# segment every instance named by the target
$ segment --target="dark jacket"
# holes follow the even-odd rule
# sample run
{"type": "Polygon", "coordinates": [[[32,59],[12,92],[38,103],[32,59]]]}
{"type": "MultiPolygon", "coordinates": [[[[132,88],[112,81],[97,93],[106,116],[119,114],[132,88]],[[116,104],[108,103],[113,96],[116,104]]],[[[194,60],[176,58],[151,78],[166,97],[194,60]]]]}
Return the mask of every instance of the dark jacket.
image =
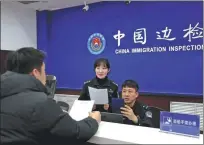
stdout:
{"type": "Polygon", "coordinates": [[[98,124],[97,121],[89,117],[81,121],[76,121],[71,118],[68,114],[63,112],[59,105],[57,105],[55,101],[47,96],[48,92],[44,85],[37,79],[30,75],[14,73],[15,72],[7,72],[1,76],[1,111],[0,115],[1,121],[1,144],[12,144],[16,145],[29,144],[67,144],[71,142],[83,142],[89,140],[96,132],[98,128],[98,124]]]}
{"type": "MultiPolygon", "coordinates": [[[[90,100],[90,97],[88,87],[91,87],[99,89],[106,89],[107,87],[108,91],[109,103],[109,107],[108,112],[111,112],[111,105],[112,99],[110,98],[116,98],[120,97],[118,95],[118,85],[111,80],[107,78],[106,78],[103,80],[102,81],[96,78],[91,79],[93,80],[87,81],[85,82],[82,90],[80,94],[79,100],[90,100]]],[[[103,109],[104,105],[96,105],[96,109],[95,110],[103,112],[105,112],[107,111],[103,109]]]]}
{"type": "Polygon", "coordinates": [[[127,124],[142,126],[150,127],[154,126],[152,124],[152,112],[147,108],[149,107],[145,105],[137,101],[136,101],[132,108],[132,109],[134,113],[137,117],[138,119],[138,123],[136,124],[132,121],[125,117],[123,121],[126,125],[127,124]]]}

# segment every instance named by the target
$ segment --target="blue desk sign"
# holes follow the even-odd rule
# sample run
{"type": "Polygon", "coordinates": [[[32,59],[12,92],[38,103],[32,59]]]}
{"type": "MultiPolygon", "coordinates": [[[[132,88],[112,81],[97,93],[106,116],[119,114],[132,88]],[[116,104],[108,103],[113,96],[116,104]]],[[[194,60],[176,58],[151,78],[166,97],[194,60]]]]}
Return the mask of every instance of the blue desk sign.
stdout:
{"type": "Polygon", "coordinates": [[[179,113],[175,113],[171,112],[161,111],[160,114],[160,130],[165,132],[184,135],[195,137],[199,137],[200,135],[200,116],[198,115],[183,114],[179,113]]]}

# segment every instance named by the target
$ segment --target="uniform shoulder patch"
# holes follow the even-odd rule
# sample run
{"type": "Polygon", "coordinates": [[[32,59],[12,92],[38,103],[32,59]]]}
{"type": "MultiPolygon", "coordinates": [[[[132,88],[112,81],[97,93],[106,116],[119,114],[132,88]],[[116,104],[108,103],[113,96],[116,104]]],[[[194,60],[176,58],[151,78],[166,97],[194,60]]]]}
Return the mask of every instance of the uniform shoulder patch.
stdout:
{"type": "Polygon", "coordinates": [[[145,113],[146,117],[152,118],[152,112],[150,111],[148,111],[145,113]]]}
{"type": "Polygon", "coordinates": [[[83,83],[86,84],[92,81],[90,80],[86,81],[83,83]]]}

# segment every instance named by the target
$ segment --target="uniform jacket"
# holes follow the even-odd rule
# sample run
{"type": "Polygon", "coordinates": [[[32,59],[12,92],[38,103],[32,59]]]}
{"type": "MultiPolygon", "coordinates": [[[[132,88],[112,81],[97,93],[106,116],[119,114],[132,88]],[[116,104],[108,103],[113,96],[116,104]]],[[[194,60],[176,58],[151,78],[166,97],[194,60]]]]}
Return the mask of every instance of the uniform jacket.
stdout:
{"type": "Polygon", "coordinates": [[[141,126],[152,127],[152,112],[149,110],[147,105],[144,105],[144,104],[137,101],[136,101],[132,108],[132,109],[134,113],[137,117],[138,119],[138,123],[136,124],[132,121],[125,117],[123,121],[125,124],[129,124],[141,126]]]}

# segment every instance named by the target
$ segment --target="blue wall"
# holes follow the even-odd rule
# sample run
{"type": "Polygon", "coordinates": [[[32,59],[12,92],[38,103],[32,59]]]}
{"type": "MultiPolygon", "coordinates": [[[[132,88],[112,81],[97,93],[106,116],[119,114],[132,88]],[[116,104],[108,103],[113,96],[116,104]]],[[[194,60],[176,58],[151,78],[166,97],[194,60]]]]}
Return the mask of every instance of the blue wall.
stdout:
{"type": "Polygon", "coordinates": [[[135,79],[139,84],[142,92],[176,94],[201,95],[203,86],[203,40],[201,32],[197,27],[191,32],[192,37],[199,37],[196,39],[192,39],[189,43],[189,37],[183,37],[187,33],[183,30],[189,28],[190,23],[193,28],[196,24],[203,30],[203,2],[131,2],[128,6],[122,2],[101,2],[90,5],[89,11],[83,12],[81,7],[69,8],[50,12],[44,11],[38,13],[38,48],[46,51],[48,56],[46,61],[47,67],[47,73],[56,75],[58,82],[58,88],[80,89],[85,81],[90,79],[95,76],[93,65],[95,59],[101,57],[105,57],[109,59],[111,63],[111,72],[109,77],[120,85],[126,79],[135,79]],[[88,39],[94,33],[101,33],[104,37],[106,41],[106,45],[104,51],[98,55],[94,55],[89,52],[87,45],[88,39]],[[123,54],[116,53],[122,49],[131,51],[134,48],[148,48],[158,47],[166,48],[166,51],[160,52],[129,53],[123,54]],[[146,28],[146,44],[134,43],[133,32],[140,28],[146,28]],[[168,38],[176,38],[172,41],[166,40],[158,40],[156,31],[160,32],[161,37],[164,37],[162,32],[167,26],[171,31],[168,38]],[[119,30],[126,35],[121,41],[120,47],[112,35],[117,34],[119,30]],[[177,51],[169,51],[169,47],[174,47],[177,46],[188,46],[190,50],[188,51],[181,50],[177,51]],[[195,35],[192,34],[196,31],[195,35]]]}

